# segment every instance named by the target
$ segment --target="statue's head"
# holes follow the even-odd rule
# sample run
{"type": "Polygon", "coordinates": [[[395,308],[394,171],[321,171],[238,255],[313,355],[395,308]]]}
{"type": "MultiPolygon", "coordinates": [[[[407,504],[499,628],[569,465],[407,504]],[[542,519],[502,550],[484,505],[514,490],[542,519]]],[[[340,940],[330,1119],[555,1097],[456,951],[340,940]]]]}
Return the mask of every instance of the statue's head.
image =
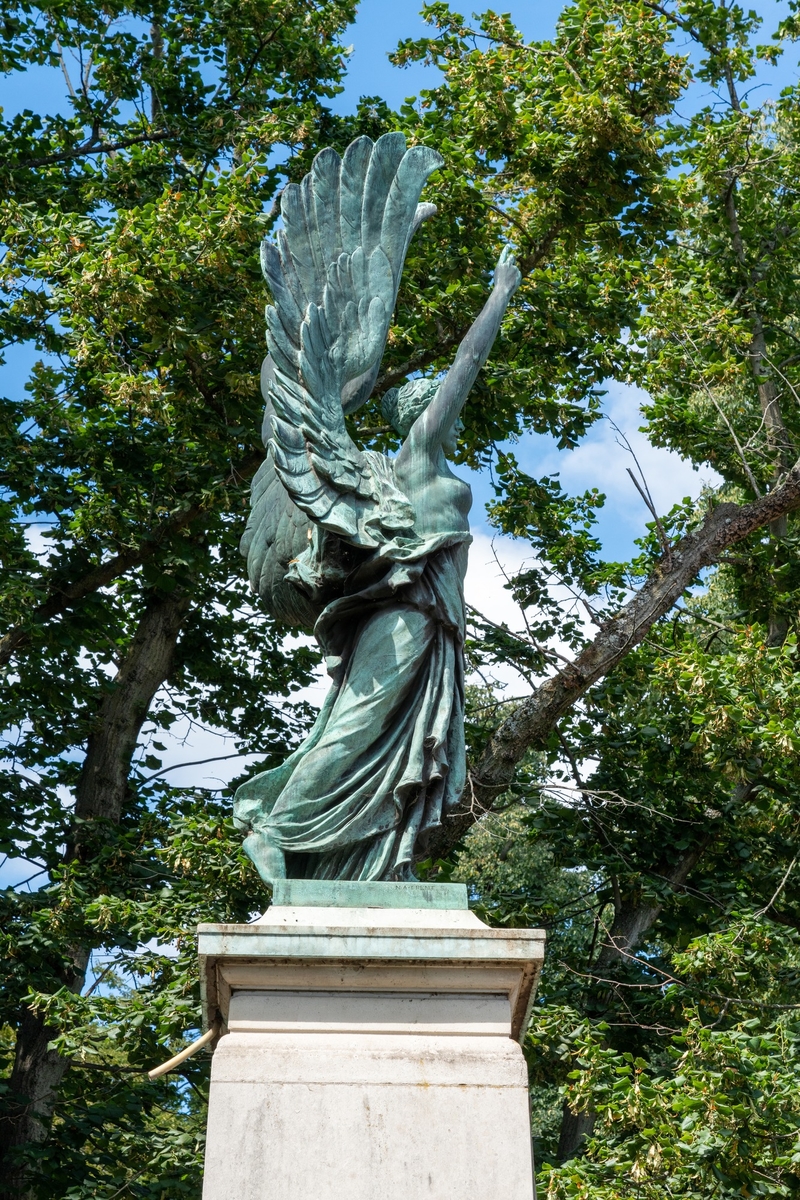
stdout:
{"type": "Polygon", "coordinates": [[[439,387],[439,381],[428,378],[417,378],[397,388],[393,388],[386,392],[381,401],[381,411],[385,420],[403,437],[407,435],[416,420],[432,401],[439,387]]]}

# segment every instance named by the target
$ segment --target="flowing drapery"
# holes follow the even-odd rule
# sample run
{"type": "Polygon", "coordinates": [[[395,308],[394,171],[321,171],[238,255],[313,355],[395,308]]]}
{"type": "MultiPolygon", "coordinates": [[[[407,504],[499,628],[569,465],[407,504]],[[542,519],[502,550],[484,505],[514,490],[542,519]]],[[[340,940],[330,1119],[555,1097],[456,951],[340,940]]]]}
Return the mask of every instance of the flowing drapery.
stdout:
{"type": "Polygon", "coordinates": [[[415,848],[439,824],[461,796],[465,781],[463,644],[465,624],[463,590],[468,534],[438,535],[436,549],[413,562],[390,563],[380,580],[333,602],[321,614],[314,632],[327,658],[332,687],[309,738],[279,767],[256,776],[237,790],[234,813],[238,826],[258,832],[286,855],[287,873],[292,877],[367,880],[410,878],[415,848]]]}

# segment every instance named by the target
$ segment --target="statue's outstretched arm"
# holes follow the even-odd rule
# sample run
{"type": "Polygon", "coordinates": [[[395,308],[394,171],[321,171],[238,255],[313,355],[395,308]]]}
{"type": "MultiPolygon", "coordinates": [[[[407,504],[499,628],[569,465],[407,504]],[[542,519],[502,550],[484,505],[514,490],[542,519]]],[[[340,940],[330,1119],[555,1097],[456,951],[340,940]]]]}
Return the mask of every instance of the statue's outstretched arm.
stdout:
{"type": "Polygon", "coordinates": [[[480,370],[489,356],[509,301],[521,282],[521,275],[509,246],[503,249],[496,267],[492,293],[460,345],[453,364],[434,399],[416,423],[414,432],[422,435],[428,444],[440,443],[446,439],[464,404],[480,370]]]}

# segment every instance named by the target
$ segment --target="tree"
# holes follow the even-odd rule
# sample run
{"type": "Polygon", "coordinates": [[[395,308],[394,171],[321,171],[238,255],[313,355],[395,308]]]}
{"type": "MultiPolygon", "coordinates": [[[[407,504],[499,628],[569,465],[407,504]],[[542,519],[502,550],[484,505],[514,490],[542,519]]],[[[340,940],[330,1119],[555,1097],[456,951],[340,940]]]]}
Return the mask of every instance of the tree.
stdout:
{"type": "MultiPolygon", "coordinates": [[[[30,341],[43,352],[24,394],[3,401],[4,692],[3,850],[50,879],[41,892],[5,894],[3,927],[10,968],[3,996],[3,1019],[14,1040],[1,1130],[4,1186],[17,1195],[26,1167],[47,1175],[46,1194],[118,1183],[128,1172],[129,1145],[87,1156],[80,1122],[108,1127],[109,1108],[90,1104],[97,1072],[131,1070],[102,1052],[73,1073],[61,1146],[76,1138],[76,1157],[48,1160],[43,1143],[71,1054],[50,1045],[80,999],[92,950],[110,946],[120,961],[181,908],[172,891],[192,870],[158,857],[192,836],[214,849],[223,815],[202,791],[179,795],[158,774],[159,732],[183,715],[274,747],[278,755],[304,725],[304,710],[290,703],[315,661],[304,648],[287,652],[282,634],[249,608],[236,550],[249,477],[260,459],[255,413],[264,333],[259,308],[258,244],[293,151],[314,140],[322,99],[335,93],[344,65],[338,34],[354,13],[349,2],[292,4],[86,7],[72,17],[60,8],[6,6],[2,69],[17,72],[36,62],[63,66],[70,97],[68,115],[24,114],[4,126],[4,343],[30,341]],[[108,927],[104,904],[123,906],[108,927]]],[[[129,964],[134,976],[160,980],[159,1001],[149,1012],[135,993],[123,1007],[136,1027],[148,1013],[136,1063],[159,1057],[158,1040],[183,1030],[192,969],[154,953],[129,964]]],[[[244,918],[258,903],[240,882],[241,865],[213,891],[214,870],[191,881],[186,897],[244,918]]],[[[140,1089],[125,1105],[153,1132],[160,1102],[177,1112],[188,1099],[172,1086],[140,1089]]],[[[183,1168],[179,1124],[166,1126],[163,1160],[134,1166],[144,1185],[183,1168]]]]}
{"type": "MultiPolygon", "coordinates": [[[[497,895],[503,862],[474,858],[491,819],[484,817],[456,867],[491,899],[493,919],[544,923],[574,941],[559,962],[548,962],[530,1038],[548,1196],[795,1194],[798,1162],[795,1040],[796,822],[796,510],[795,155],[796,90],[753,111],[740,94],[761,58],[773,61],[797,30],[794,16],[784,21],[771,48],[753,45],[759,19],[734,7],[686,4],[567,9],[553,47],[524,48],[512,26],[487,16],[473,33],[444,6],[435,6],[442,36],[405,52],[440,56],[448,82],[431,100],[435,120],[457,129],[491,91],[475,159],[489,160],[484,185],[519,239],[550,198],[584,201],[587,188],[561,187],[551,159],[545,185],[515,169],[511,128],[525,144],[527,163],[562,130],[555,112],[530,121],[523,95],[530,76],[537,104],[545,94],[540,63],[566,47],[560,76],[573,101],[558,112],[572,115],[586,95],[577,129],[589,137],[581,155],[603,196],[614,197],[613,185],[590,155],[623,105],[610,103],[609,74],[621,64],[621,92],[641,106],[654,76],[641,37],[671,59],[677,87],[695,79],[722,91],[721,99],[682,121],[674,111],[650,129],[656,161],[647,179],[647,205],[630,200],[605,226],[581,228],[594,254],[616,238],[618,263],[605,263],[579,290],[596,316],[629,263],[622,294],[631,307],[610,338],[606,371],[646,387],[648,436],[721,474],[722,486],[659,515],[640,484],[653,518],[636,559],[623,565],[602,562],[590,525],[597,494],[567,498],[554,480],[527,478],[509,453],[500,456],[494,518],[500,530],[529,540],[538,557],[511,585],[526,615],[523,635],[477,620],[481,649],[539,678],[490,734],[475,739],[470,801],[441,842],[446,853],[485,809],[518,801],[529,835],[513,844],[534,858],[515,895],[497,895]],[[576,872],[589,873],[593,923],[552,907],[576,872]],[[547,600],[547,582],[563,580],[584,599],[594,631],[547,600]],[[548,660],[548,640],[559,626],[578,652],[572,662],[548,660]],[[548,787],[517,772],[532,750],[541,753],[548,787]],[[557,1124],[545,1101],[559,1081],[568,1101],[557,1124]],[[690,38],[691,57],[680,63],[669,52],[668,36],[690,38]],[[542,856],[566,873],[542,887],[542,856]],[[486,133],[501,127],[506,137],[503,153],[486,133]]],[[[568,221],[560,221],[534,279],[569,340],[576,327],[547,288],[580,258],[572,246],[561,256],[568,221]]],[[[520,306],[535,328],[538,294],[526,291],[520,306]]],[[[590,360],[584,343],[575,356],[583,369],[590,360]]],[[[625,162],[628,182],[640,176],[625,162]]]]}
{"type": "Polygon", "coordinates": [[[23,398],[5,402],[5,728],[9,731],[3,849],[48,871],[47,888],[5,896],[8,973],[3,1016],[16,1057],[8,1079],[7,1177],[44,1197],[196,1191],[205,1062],[193,1059],[177,1082],[146,1083],[143,1071],[198,1018],[192,932],[198,919],[245,920],[265,899],[228,823],[229,798],[170,788],[145,728],[169,727],[179,713],[231,730],[240,746],[279,760],[302,730],[307,713],[287,702],[314,662],[246,598],[235,549],[257,460],[257,373],[262,341],[256,249],[283,181],[301,177],[317,147],[396,127],[443,150],[447,163],[429,189],[440,210],[412,245],[381,381],[351,428],[364,445],[392,446],[377,410],[381,392],[415,372],[444,368],[484,296],[501,243],[515,243],[526,279],[467,410],[463,461],[495,465],[497,529],[530,543],[533,562],[511,584],[527,620],[522,634],[475,615],[472,662],[511,661],[531,685],[513,704],[476,692],[471,723],[471,788],[423,870],[468,878],[488,920],[548,925],[552,944],[530,1041],[537,1133],[550,1195],[737,1194],[796,1189],[794,1028],[791,991],[796,953],[794,644],[798,603],[792,514],[800,504],[794,406],[795,91],[755,113],[737,93],[756,64],[755,20],[732,6],[582,0],[564,11],[553,40],[526,46],[510,20],[487,13],[473,28],[441,2],[426,6],[436,36],[398,48],[398,63],[424,57],[441,67],[441,84],[395,115],[374,98],[344,121],[324,107],[344,68],[335,35],[353,13],[345,3],[184,12],[123,9],[112,26],[98,9],[73,26],[52,10],[10,11],[4,47],[9,67],[84,53],[70,118],[21,118],[6,131],[6,341],[35,340],[45,354],[23,398]],[[630,564],[604,562],[593,525],[602,495],[567,496],[557,479],[526,476],[507,444],[531,428],[574,447],[601,415],[605,379],[634,380],[648,389],[650,438],[720,472],[723,486],[652,519],[630,564]],[[726,88],[727,104],[677,118],[693,78],[726,88]],[[588,623],[553,598],[552,581],[564,581],[586,605],[588,623]],[[102,948],[108,972],[87,995],[87,957],[102,948]],[[26,519],[47,522],[47,554],[20,527],[26,519]],[[114,1083],[97,1099],[97,1076],[114,1083]]]}

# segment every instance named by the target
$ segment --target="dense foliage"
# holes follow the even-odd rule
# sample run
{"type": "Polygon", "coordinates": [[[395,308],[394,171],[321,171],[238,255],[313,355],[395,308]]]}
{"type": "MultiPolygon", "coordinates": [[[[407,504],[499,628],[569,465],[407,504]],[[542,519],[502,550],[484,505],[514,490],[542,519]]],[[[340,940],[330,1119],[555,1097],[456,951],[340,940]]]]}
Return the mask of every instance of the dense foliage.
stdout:
{"type": "Polygon", "coordinates": [[[800,1190],[798,776],[796,447],[800,374],[796,312],[798,100],[794,87],[757,108],[746,97],[756,68],[791,50],[800,27],[791,3],[775,39],[760,47],[757,18],[729,4],[581,1],[565,9],[552,41],[526,45],[509,19],[490,13],[470,24],[441,1],[426,6],[432,37],[399,46],[396,61],[428,60],[439,68],[439,84],[395,114],[373,97],[345,120],[326,107],[347,68],[339,37],[357,6],[344,0],[100,6],[4,5],[0,47],[4,72],[63,65],[71,99],[62,115],[25,114],[3,124],[3,345],[35,345],[39,356],[26,390],[2,400],[3,720],[2,852],[40,884],[2,893],[3,1187],[42,1198],[199,1195],[207,1056],[152,1084],[144,1074],[200,1024],[193,932],[199,920],[247,920],[267,899],[230,823],[230,791],[176,788],[162,771],[165,737],[189,723],[228,730],[237,749],[277,763],[307,727],[310,711],[295,697],[316,661],[247,596],[238,551],[250,476],[260,460],[258,370],[264,342],[257,242],[274,224],[279,187],[303,174],[318,148],[394,128],[440,148],[447,162],[425,195],[440,206],[412,246],[381,381],[352,430],[366,444],[391,448],[378,411],[381,391],[414,372],[443,369],[486,294],[500,244],[514,243],[525,279],[468,406],[462,460],[494,468],[496,528],[530,543],[532,562],[510,585],[526,619],[510,630],[476,614],[468,652],[475,668],[510,662],[527,689],[518,698],[473,688],[469,727],[474,779],[496,808],[424,870],[467,880],[485,920],[549,929],[548,960],[527,1042],[541,1189],[550,1198],[794,1196],[800,1190]],[[718,472],[722,484],[648,523],[631,563],[605,562],[594,524],[603,499],[590,478],[579,497],[521,470],[510,443],[530,429],[575,447],[603,414],[603,380],[635,381],[647,391],[647,436],[718,472]],[[690,557],[718,515],[739,532],[690,557]],[[630,611],[636,630],[611,655],[606,641],[630,611]],[[490,773],[509,744],[512,773],[490,773]],[[655,599],[641,619],[634,591],[655,599]],[[560,603],[564,583],[582,606],[560,603]],[[592,670],[566,667],[567,651],[592,670]]]}

